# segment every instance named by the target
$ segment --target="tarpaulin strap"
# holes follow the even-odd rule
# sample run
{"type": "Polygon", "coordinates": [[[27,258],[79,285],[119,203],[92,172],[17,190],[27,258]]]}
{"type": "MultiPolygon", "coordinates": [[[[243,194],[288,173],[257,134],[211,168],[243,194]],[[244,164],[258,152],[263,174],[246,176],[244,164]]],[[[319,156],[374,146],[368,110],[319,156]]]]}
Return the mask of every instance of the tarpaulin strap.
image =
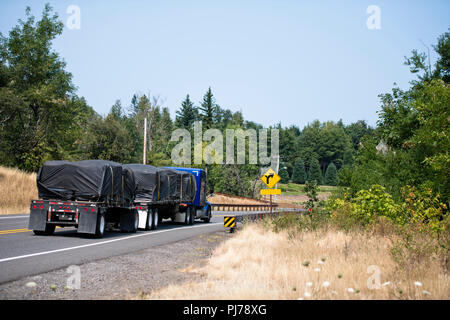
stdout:
{"type": "Polygon", "coordinates": [[[124,201],[124,176],[122,172],[122,204],[124,201]]]}
{"type": "Polygon", "coordinates": [[[180,201],[182,201],[183,184],[183,175],[180,175],[180,201]]]}
{"type": "Polygon", "coordinates": [[[113,200],[114,190],[114,176],[112,167],[111,166],[109,167],[111,172],[112,178],[111,180],[112,182],[111,199],[112,200],[113,200]]]}
{"type": "Polygon", "coordinates": [[[160,176],[159,172],[157,172],[158,180],[158,202],[160,198],[160,176]]]}

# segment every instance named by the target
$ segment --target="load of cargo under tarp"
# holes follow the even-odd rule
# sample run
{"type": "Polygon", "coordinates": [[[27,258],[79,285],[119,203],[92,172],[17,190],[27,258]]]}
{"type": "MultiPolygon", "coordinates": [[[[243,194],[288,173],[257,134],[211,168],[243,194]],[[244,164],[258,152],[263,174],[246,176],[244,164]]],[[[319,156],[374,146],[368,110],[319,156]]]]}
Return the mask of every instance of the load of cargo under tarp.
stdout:
{"type": "Polygon", "coordinates": [[[165,168],[159,168],[159,180],[160,182],[159,199],[176,200],[180,199],[180,201],[184,202],[188,202],[192,201],[195,197],[196,190],[196,186],[195,177],[191,173],[165,168]]]}
{"type": "Polygon", "coordinates": [[[116,162],[100,160],[86,160],[77,162],[59,161],[46,161],[37,174],[37,183],[39,198],[46,199],[73,200],[103,202],[117,206],[127,206],[131,201],[140,202],[162,203],[169,202],[190,202],[194,200],[196,192],[196,185],[195,178],[191,173],[141,164],[130,164],[122,165],[116,162]]]}
{"type": "Polygon", "coordinates": [[[39,171],[37,177],[37,186],[40,199],[50,199],[73,200],[103,202],[111,204],[120,205],[127,203],[132,199],[132,195],[127,193],[122,187],[122,165],[116,162],[101,160],[85,160],[77,162],[57,161],[49,161],[45,162],[39,171]]]}
{"type": "Polygon", "coordinates": [[[124,178],[124,188],[128,189],[128,192],[133,195],[133,200],[137,202],[150,201],[158,201],[158,174],[158,168],[153,166],[141,164],[126,164],[122,166],[124,178]]]}
{"type": "Polygon", "coordinates": [[[141,164],[125,164],[123,168],[125,180],[125,186],[133,196],[134,202],[169,202],[173,201],[188,202],[193,201],[196,191],[195,177],[189,173],[166,168],[155,167],[141,164]]]}

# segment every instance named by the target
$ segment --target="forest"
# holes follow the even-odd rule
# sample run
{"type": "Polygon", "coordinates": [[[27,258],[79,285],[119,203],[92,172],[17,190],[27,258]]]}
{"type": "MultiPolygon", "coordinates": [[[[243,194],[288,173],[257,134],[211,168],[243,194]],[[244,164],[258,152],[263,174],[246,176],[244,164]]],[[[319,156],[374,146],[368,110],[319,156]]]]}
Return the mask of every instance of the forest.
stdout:
{"type": "MultiPolygon", "coordinates": [[[[63,24],[48,4],[38,20],[26,9],[26,19],[21,21],[6,35],[0,34],[0,165],[35,172],[46,160],[59,159],[69,160],[102,159],[126,163],[142,163],[145,117],[148,123],[147,163],[156,166],[171,165],[170,155],[175,143],[170,141],[172,131],[177,128],[192,130],[193,121],[202,121],[203,129],[215,128],[223,131],[227,129],[260,129],[264,126],[243,117],[242,112],[228,109],[219,105],[211,88],[206,88],[203,97],[191,97],[189,92],[179,106],[169,106],[177,110],[175,119],[171,118],[169,109],[157,94],[135,92],[130,102],[117,100],[106,115],[98,114],[78,92],[63,58],[52,49],[52,41],[63,33],[63,24]]],[[[375,184],[383,186],[395,199],[399,199],[405,186],[430,190],[444,203],[448,203],[449,183],[449,79],[450,32],[445,32],[437,40],[434,50],[439,59],[431,66],[426,54],[414,50],[404,62],[417,77],[407,91],[394,86],[392,92],[380,94],[380,109],[376,128],[371,128],[364,119],[347,125],[340,119],[323,122],[316,120],[302,128],[297,126],[283,127],[279,122],[268,128],[279,129],[280,175],[284,182],[290,181],[301,184],[313,180],[322,185],[337,185],[343,187],[352,195],[375,184]]],[[[210,191],[255,196],[255,184],[260,174],[260,166],[251,164],[239,165],[212,165],[208,167],[210,191]]]]}

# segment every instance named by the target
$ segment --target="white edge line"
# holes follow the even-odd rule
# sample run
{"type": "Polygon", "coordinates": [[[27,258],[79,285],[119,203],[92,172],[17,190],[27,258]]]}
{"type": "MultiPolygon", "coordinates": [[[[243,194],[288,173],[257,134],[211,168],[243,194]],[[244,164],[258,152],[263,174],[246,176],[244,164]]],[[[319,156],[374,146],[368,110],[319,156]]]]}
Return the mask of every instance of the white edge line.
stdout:
{"type": "Polygon", "coordinates": [[[118,241],[126,240],[139,237],[157,234],[160,233],[172,231],[177,231],[187,229],[205,227],[216,225],[220,224],[223,225],[222,221],[217,223],[211,223],[204,225],[195,226],[171,229],[156,231],[135,235],[99,242],[83,245],[72,247],[59,249],[48,251],[24,255],[19,256],[0,259],[0,263],[15,260],[42,255],[61,252],[78,249],[99,245],[106,244],[118,241]]]}
{"type": "Polygon", "coordinates": [[[17,216],[0,216],[0,220],[7,219],[22,218],[29,217],[29,215],[19,215],[17,216]]]}

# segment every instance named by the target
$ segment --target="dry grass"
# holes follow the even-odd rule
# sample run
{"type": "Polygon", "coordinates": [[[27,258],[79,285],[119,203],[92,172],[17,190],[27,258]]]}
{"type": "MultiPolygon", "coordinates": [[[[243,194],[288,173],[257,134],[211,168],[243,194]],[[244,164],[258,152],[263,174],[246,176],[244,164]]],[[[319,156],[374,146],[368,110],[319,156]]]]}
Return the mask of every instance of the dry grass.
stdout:
{"type": "Polygon", "coordinates": [[[231,195],[217,193],[213,195],[215,196],[210,197],[209,196],[207,200],[211,203],[216,204],[261,204],[262,202],[256,199],[247,198],[243,197],[239,197],[231,195]]]}
{"type": "Polygon", "coordinates": [[[369,236],[354,232],[346,234],[340,231],[333,230],[313,232],[305,232],[293,237],[284,232],[276,233],[259,225],[253,224],[247,226],[233,237],[217,247],[207,264],[201,268],[188,271],[204,274],[204,281],[170,285],[147,296],[148,299],[220,299],[438,299],[450,299],[449,279],[437,261],[430,261],[408,274],[402,272],[391,258],[390,254],[391,240],[380,235],[369,236]],[[380,289],[368,289],[368,282],[375,273],[369,266],[377,266],[380,271],[380,289]],[[418,280],[421,286],[413,284],[418,280]],[[329,283],[329,287],[324,287],[325,282],[329,283]]]}
{"type": "Polygon", "coordinates": [[[26,173],[17,169],[0,167],[0,214],[28,213],[31,199],[38,198],[36,184],[36,174],[26,173]]]}

